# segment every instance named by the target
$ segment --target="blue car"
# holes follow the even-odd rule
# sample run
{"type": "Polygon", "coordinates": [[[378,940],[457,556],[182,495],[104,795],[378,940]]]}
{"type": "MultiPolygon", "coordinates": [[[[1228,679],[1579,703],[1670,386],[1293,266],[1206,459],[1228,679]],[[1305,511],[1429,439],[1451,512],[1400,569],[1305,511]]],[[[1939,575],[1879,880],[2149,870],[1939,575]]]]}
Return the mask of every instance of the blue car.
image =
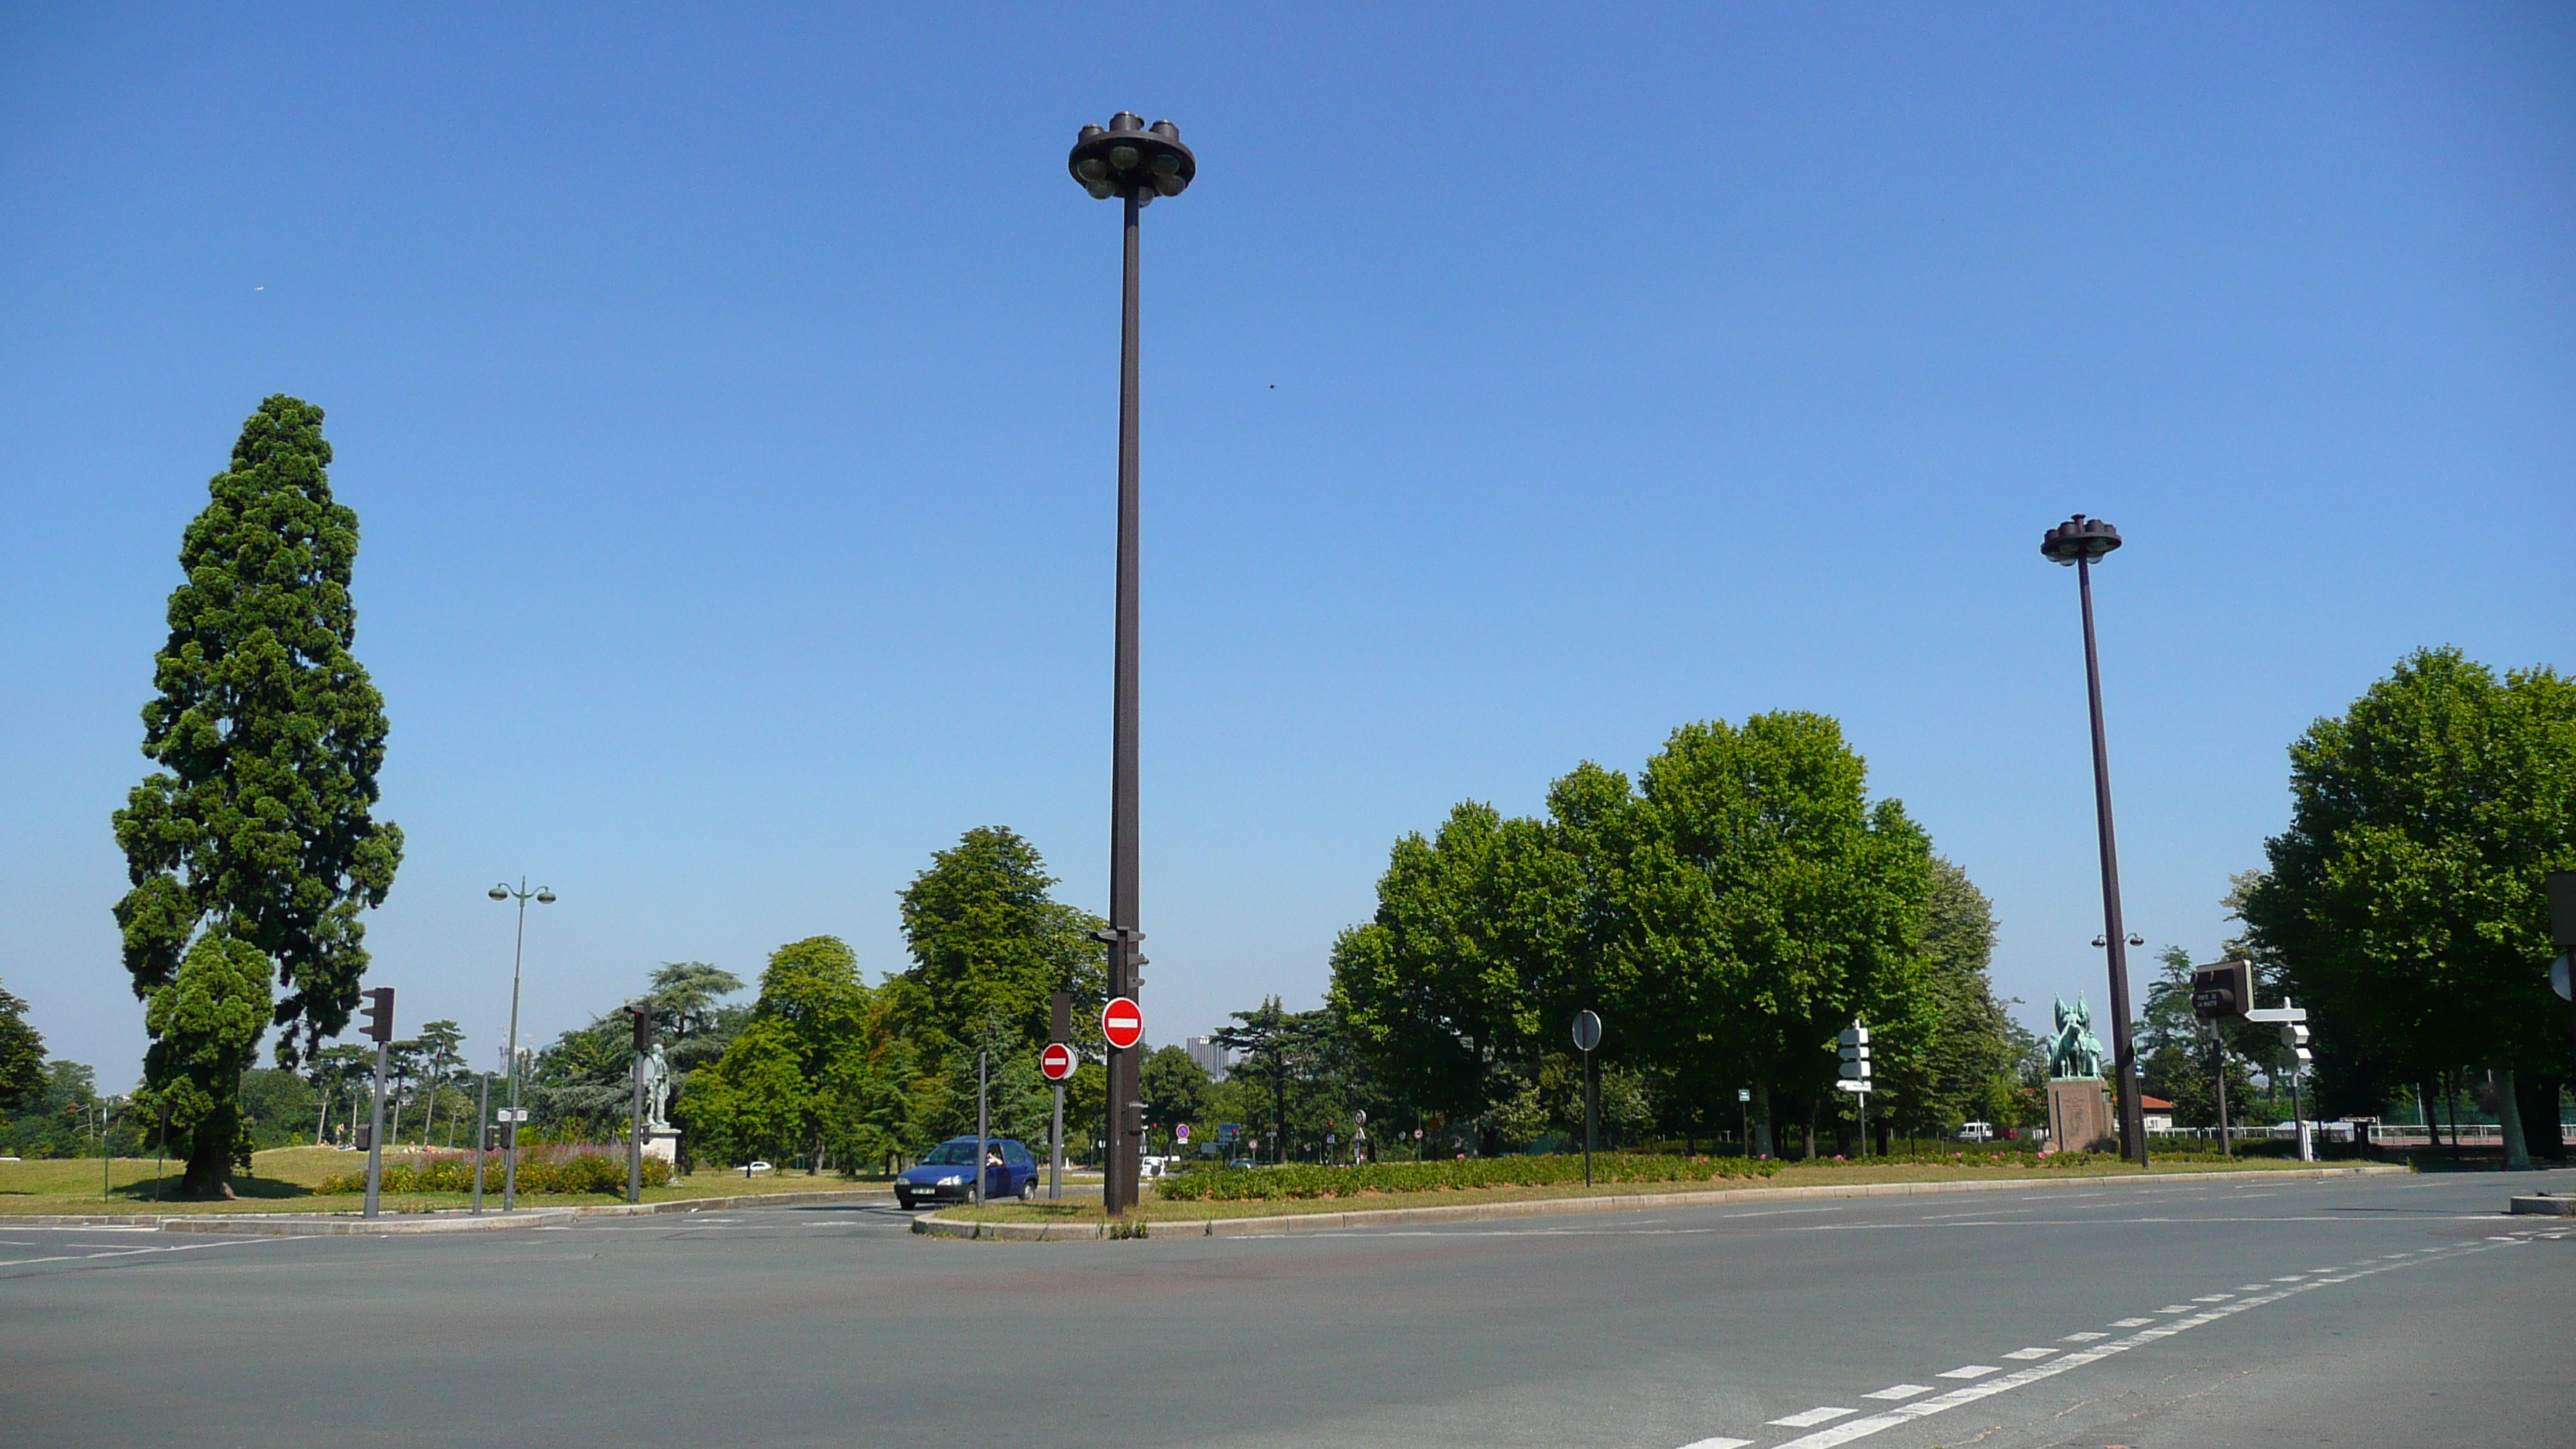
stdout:
{"type": "MultiPolygon", "coordinates": [[[[906,1210],[933,1201],[965,1202],[971,1198],[977,1138],[968,1136],[949,1139],[935,1147],[919,1164],[896,1176],[893,1190],[899,1207],[906,1210]]],[[[988,1202],[1015,1198],[1025,1201],[1035,1199],[1040,1169],[1026,1147],[1015,1139],[987,1138],[985,1197],[988,1202]]]]}

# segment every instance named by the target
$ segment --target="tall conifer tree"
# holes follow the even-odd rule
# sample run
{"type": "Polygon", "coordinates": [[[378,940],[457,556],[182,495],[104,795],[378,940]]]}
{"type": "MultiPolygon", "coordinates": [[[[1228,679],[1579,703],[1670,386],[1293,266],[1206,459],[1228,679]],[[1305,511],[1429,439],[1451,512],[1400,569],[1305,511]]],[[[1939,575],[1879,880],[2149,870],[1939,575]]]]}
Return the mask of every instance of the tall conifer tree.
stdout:
{"type": "Polygon", "coordinates": [[[246,421],[227,471],[210,480],[210,501],[185,532],[179,560],[188,580],[169,596],[169,639],[155,659],[156,697],[144,706],[144,753],[157,764],[113,819],[134,888],[114,908],[134,989],[147,1005],[146,1091],[170,1111],[172,1145],[187,1155],[189,1190],[225,1194],[232,1164],[248,1151],[238,1112],[238,1079],[266,1023],[286,1028],[277,1056],[291,1066],[348,1023],[367,962],[360,911],[383,903],[401,858],[400,829],[371,819],[387,729],[382,699],[351,652],[355,617],[350,588],[359,530],[355,512],[332,499],[320,407],[276,394],[246,421]],[[266,981],[272,969],[285,993],[270,1003],[266,981]],[[217,936],[237,947],[196,949],[217,936]]]}

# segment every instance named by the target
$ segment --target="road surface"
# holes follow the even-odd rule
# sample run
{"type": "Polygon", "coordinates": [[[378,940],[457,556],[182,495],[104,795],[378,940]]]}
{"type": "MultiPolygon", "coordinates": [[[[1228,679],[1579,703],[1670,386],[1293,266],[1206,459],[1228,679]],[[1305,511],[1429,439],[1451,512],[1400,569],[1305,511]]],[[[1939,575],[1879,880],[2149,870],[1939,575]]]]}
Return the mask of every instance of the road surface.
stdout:
{"type": "Polygon", "coordinates": [[[1752,1204],[1288,1237],[1023,1244],[917,1239],[891,1206],[719,1211],[467,1236],[249,1239],[0,1224],[0,1415],[10,1443],[65,1445],[780,1444],[1603,1446],[1607,1449],[1922,1449],[1926,1446],[2568,1445],[2576,1442],[2576,1221],[2501,1216],[2507,1192],[2576,1187],[2576,1172],[2303,1180],[2107,1181],[1969,1196],[1752,1204]]]}

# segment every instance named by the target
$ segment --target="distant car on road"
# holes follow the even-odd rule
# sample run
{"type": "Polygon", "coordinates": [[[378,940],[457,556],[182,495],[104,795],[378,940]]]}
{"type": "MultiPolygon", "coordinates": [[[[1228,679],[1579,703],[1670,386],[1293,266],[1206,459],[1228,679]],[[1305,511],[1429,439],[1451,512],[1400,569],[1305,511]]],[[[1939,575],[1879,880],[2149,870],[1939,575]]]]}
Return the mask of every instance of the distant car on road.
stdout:
{"type": "Polygon", "coordinates": [[[1255,1160],[1247,1156],[1234,1158],[1227,1161],[1225,1166],[1230,1169],[1250,1169],[1257,1166],[1255,1160]]]}
{"type": "Polygon", "coordinates": [[[1994,1140],[1995,1130],[1991,1122],[1979,1121],[1968,1121],[1956,1135],[1958,1140],[1970,1142],[1984,1142],[1994,1140]]]}
{"type": "MultiPolygon", "coordinates": [[[[894,1192],[899,1207],[908,1211],[920,1203],[940,1200],[963,1202],[971,1198],[977,1138],[965,1135],[940,1143],[918,1164],[895,1177],[894,1192]]],[[[1024,1201],[1035,1199],[1039,1168],[1026,1147],[1015,1139],[987,1139],[985,1198],[988,1202],[1015,1197],[1024,1201]]]]}

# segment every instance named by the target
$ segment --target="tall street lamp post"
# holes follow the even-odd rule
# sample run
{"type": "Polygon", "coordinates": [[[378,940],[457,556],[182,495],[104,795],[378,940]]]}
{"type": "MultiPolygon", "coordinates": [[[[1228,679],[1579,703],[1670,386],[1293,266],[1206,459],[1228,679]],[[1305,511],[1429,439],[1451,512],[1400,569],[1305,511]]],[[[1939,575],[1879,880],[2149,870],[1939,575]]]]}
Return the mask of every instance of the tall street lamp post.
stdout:
{"type": "Polygon", "coordinates": [[[2122,545],[2116,529],[2107,522],[2077,514],[2044,534],[2042,555],[2077,570],[2086,665],[2099,846],[2114,1047],[2122,1135],[2127,1152],[2142,1168],[2149,1162],[2131,1027],[2126,952],[2128,941],[2122,916],[2090,577],[2090,565],[2122,545]]]}
{"type": "MultiPolygon", "coordinates": [[[[1139,998],[1141,985],[1138,873],[1138,767],[1139,215],[1154,198],[1180,195],[1195,177],[1195,159],[1169,120],[1146,126],[1138,115],[1122,111],[1105,127],[1085,125],[1067,160],[1070,174],[1095,199],[1124,201],[1124,258],[1119,438],[1113,754],[1113,794],[1109,928],[1099,933],[1107,948],[1107,986],[1110,997],[1139,998]]],[[[1139,1041],[1136,1048],[1108,1050],[1109,1131],[1104,1188],[1104,1210],[1115,1216],[1137,1201],[1141,1144],[1139,1041]]]]}
{"type": "Polygon", "coordinates": [[[504,883],[495,885],[487,894],[495,901],[518,900],[518,914],[507,1050],[509,1122],[504,1126],[503,1139],[505,1163],[503,1212],[514,1211],[520,1080],[517,1033],[526,905],[532,899],[540,903],[552,903],[558,898],[547,888],[528,891],[525,876],[516,890],[504,883]]]}

